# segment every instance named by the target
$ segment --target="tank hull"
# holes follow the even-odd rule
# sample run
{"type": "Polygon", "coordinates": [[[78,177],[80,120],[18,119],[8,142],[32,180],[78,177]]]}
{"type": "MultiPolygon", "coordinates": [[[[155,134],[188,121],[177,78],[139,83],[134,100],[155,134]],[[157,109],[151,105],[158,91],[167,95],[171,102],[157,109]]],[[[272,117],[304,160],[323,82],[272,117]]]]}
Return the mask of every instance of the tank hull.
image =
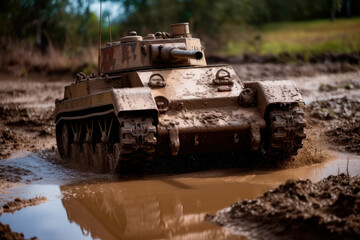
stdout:
{"type": "Polygon", "coordinates": [[[178,154],[192,154],[210,152],[248,150],[252,150],[250,138],[254,138],[251,132],[251,125],[256,125],[260,128],[258,133],[264,133],[266,126],[264,119],[260,116],[259,112],[255,107],[251,108],[244,108],[236,106],[229,107],[199,109],[180,111],[171,111],[165,115],[160,115],[158,128],[159,140],[157,151],[161,155],[171,155],[171,138],[169,132],[174,128],[178,130],[179,150],[178,154]],[[173,125],[168,123],[173,123],[173,125]]]}
{"type": "MultiPolygon", "coordinates": [[[[226,65],[214,66],[169,69],[147,70],[125,73],[106,78],[95,78],[73,84],[65,88],[65,96],[63,100],[57,101],[54,116],[57,128],[57,135],[63,135],[67,130],[68,142],[62,143],[61,136],[57,137],[61,155],[65,158],[89,158],[80,161],[97,166],[102,171],[116,171],[120,161],[128,162],[132,159],[142,157],[146,163],[150,159],[157,156],[172,156],[210,152],[251,150],[258,151],[268,142],[269,129],[268,115],[273,108],[291,108],[302,102],[301,94],[292,81],[276,81],[250,82],[242,83],[231,67],[226,65]],[[225,74],[231,83],[217,84],[216,79],[219,72],[225,74]],[[149,85],[155,75],[160,84],[153,86],[149,85]],[[242,93],[253,93],[248,100],[242,98],[242,93]],[[60,149],[65,146],[64,150],[60,149]]],[[[297,144],[304,138],[303,128],[306,123],[301,119],[295,123],[279,122],[282,128],[292,129],[290,134],[285,133],[284,142],[288,138],[297,144]],[[298,137],[290,137],[298,130],[298,137]]],[[[299,117],[303,114],[300,108],[299,117]]]]}

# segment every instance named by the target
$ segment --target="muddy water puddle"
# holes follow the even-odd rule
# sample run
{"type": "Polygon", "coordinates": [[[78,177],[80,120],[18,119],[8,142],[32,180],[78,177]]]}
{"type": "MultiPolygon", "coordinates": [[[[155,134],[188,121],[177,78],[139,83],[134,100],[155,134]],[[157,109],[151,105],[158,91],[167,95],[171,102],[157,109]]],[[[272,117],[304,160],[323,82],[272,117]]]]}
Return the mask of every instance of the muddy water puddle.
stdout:
{"type": "Polygon", "coordinates": [[[349,154],[333,152],[336,157],[332,160],[320,164],[293,169],[279,170],[274,171],[237,169],[211,170],[182,174],[156,175],[139,179],[127,179],[97,174],[80,172],[68,169],[48,161],[32,153],[24,153],[12,159],[5,160],[0,162],[1,167],[20,167],[25,168],[29,171],[19,184],[2,192],[0,198],[1,205],[15,197],[30,198],[41,196],[47,197],[48,201],[36,206],[27,207],[13,213],[5,213],[1,215],[0,221],[5,224],[9,224],[13,231],[22,232],[28,238],[36,236],[40,239],[157,239],[161,238],[202,239],[239,239],[225,229],[204,221],[205,213],[212,213],[242,199],[251,199],[259,196],[289,179],[309,179],[317,181],[329,175],[334,175],[348,171],[350,175],[360,174],[360,156],[349,154]]]}

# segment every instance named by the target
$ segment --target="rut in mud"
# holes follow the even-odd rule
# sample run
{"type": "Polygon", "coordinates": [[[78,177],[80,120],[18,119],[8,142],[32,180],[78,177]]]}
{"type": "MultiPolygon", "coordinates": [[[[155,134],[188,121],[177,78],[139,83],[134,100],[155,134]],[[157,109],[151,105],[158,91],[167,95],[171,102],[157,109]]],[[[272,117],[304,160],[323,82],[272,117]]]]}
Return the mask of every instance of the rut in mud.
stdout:
{"type": "Polygon", "coordinates": [[[321,120],[321,125],[325,126],[325,135],[331,143],[339,149],[357,153],[360,154],[360,99],[350,99],[346,96],[341,98],[334,98],[326,100],[320,101],[316,101],[312,103],[308,106],[309,111],[312,118],[321,120]]]}
{"type": "Polygon", "coordinates": [[[360,235],[360,176],[350,177],[344,173],[337,176],[330,176],[316,184],[308,180],[299,180],[295,181],[291,180],[273,190],[267,192],[261,197],[251,200],[246,200],[238,202],[229,207],[219,211],[214,216],[210,215],[206,215],[206,220],[231,229],[233,233],[243,234],[248,231],[251,238],[266,239],[358,239],[360,235]]]}

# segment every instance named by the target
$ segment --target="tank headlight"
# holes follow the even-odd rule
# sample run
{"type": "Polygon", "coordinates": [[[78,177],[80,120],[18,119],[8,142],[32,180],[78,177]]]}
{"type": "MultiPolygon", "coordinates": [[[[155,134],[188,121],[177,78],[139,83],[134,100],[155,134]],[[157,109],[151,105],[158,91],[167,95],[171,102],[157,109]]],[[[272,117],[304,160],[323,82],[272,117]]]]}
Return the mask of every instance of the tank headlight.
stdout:
{"type": "Polygon", "coordinates": [[[246,89],[242,90],[239,96],[239,104],[246,107],[255,106],[256,100],[255,96],[255,92],[252,89],[248,88],[244,88],[246,89]]]}

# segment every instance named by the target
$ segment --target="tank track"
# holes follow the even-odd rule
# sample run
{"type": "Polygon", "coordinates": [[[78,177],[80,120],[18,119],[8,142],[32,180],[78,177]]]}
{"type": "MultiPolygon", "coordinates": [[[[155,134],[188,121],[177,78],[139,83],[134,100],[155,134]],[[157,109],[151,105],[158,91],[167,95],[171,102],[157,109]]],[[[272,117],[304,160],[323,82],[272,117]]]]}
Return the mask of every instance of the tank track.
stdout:
{"type": "Polygon", "coordinates": [[[135,162],[146,166],[154,156],[157,140],[155,136],[157,131],[152,117],[130,117],[117,118],[114,114],[106,115],[83,119],[73,120],[64,120],[58,123],[56,127],[56,138],[60,156],[70,162],[88,166],[94,168],[95,171],[105,173],[103,172],[111,173],[128,168],[135,162]]]}
{"type": "Polygon", "coordinates": [[[153,124],[153,118],[121,118],[120,121],[121,128],[120,129],[120,148],[121,146],[120,157],[121,161],[119,161],[118,167],[118,171],[125,169],[131,169],[131,167],[145,168],[149,166],[150,162],[155,154],[157,140],[155,136],[156,132],[156,128],[153,124]]]}
{"type": "Polygon", "coordinates": [[[264,157],[277,162],[280,162],[288,159],[292,156],[297,155],[298,149],[302,148],[302,141],[306,136],[304,129],[306,127],[306,123],[304,119],[304,113],[298,104],[294,105],[290,105],[274,108],[268,113],[266,137],[265,144],[263,148],[263,153],[264,157]]]}

